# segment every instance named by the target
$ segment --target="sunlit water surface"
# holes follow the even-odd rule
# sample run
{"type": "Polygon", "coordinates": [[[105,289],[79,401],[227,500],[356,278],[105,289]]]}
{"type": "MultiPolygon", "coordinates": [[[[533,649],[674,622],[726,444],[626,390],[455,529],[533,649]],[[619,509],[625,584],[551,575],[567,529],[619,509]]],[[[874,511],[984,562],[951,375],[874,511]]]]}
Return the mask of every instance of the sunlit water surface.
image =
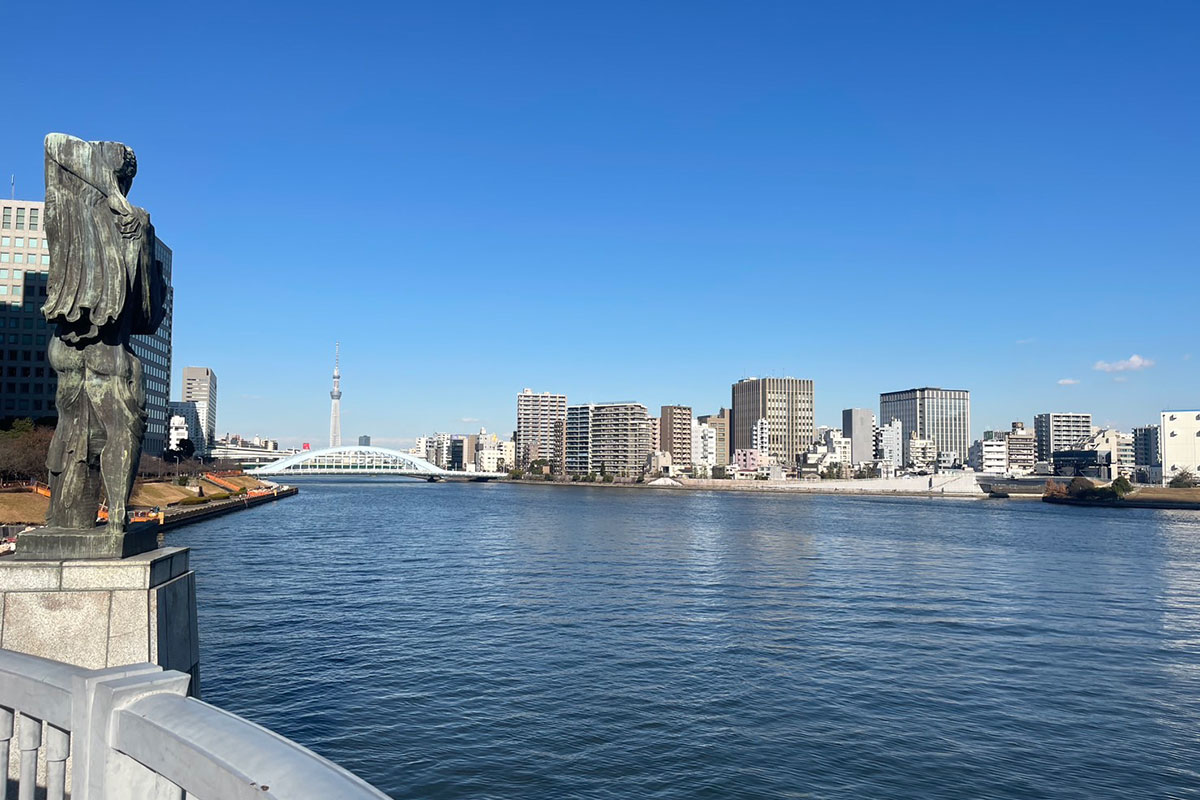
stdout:
{"type": "Polygon", "coordinates": [[[508,485],[306,481],[299,497],[179,530],[168,541],[190,547],[198,578],[203,692],[207,700],[273,728],[345,766],[397,798],[969,798],[1200,798],[1200,513],[1061,508],[1036,502],[881,499],[508,485]]]}

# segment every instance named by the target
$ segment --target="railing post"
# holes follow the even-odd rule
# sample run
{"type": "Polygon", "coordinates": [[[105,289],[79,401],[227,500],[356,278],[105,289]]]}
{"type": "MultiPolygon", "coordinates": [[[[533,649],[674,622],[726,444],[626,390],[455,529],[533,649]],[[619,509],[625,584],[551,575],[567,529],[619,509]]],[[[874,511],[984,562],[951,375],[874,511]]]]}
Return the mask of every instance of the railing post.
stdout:
{"type": "Polygon", "coordinates": [[[46,793],[47,800],[63,800],[65,792],[66,761],[70,752],[70,733],[52,724],[46,723],[46,760],[47,764],[46,793]]]}
{"type": "Polygon", "coordinates": [[[18,800],[34,800],[36,787],[38,754],[42,738],[42,721],[23,713],[19,713],[18,733],[20,754],[19,771],[19,787],[18,800]]]}
{"type": "Polygon", "coordinates": [[[14,719],[13,711],[5,708],[0,708],[0,763],[3,767],[0,767],[0,790],[0,797],[8,798],[9,781],[8,777],[10,754],[10,744],[14,729],[13,725],[14,719]]]}
{"type": "Polygon", "coordinates": [[[72,689],[72,719],[71,732],[73,739],[72,800],[106,800],[110,798],[139,796],[133,792],[122,794],[120,787],[110,786],[108,781],[110,728],[114,712],[136,699],[156,691],[186,692],[189,677],[180,673],[163,671],[160,666],[149,664],[136,664],[96,671],[74,678],[72,689]]]}

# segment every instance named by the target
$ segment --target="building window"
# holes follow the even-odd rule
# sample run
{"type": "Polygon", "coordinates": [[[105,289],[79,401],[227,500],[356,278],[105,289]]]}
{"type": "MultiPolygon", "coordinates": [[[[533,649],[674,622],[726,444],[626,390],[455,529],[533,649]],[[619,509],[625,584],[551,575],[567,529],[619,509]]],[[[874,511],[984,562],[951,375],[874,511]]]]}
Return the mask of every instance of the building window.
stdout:
{"type": "Polygon", "coordinates": [[[7,252],[0,252],[0,263],[9,263],[11,259],[11,255],[7,252]]]}
{"type": "Polygon", "coordinates": [[[38,230],[39,220],[39,209],[30,209],[30,219],[29,230],[34,231],[38,230]]]}
{"type": "Polygon", "coordinates": [[[25,247],[25,239],[22,237],[16,237],[14,244],[15,247],[21,248],[25,247]]]}
{"type": "Polygon", "coordinates": [[[38,238],[32,237],[28,239],[28,243],[27,247],[30,249],[37,249],[39,241],[38,238]]]}
{"type": "Polygon", "coordinates": [[[2,220],[0,220],[0,227],[7,229],[11,229],[12,225],[12,207],[4,207],[3,210],[2,220]]]}
{"type": "Polygon", "coordinates": [[[12,257],[14,262],[19,264],[24,263],[24,253],[14,253],[12,257]]]}
{"type": "Polygon", "coordinates": [[[6,247],[11,246],[11,237],[6,236],[2,236],[0,239],[0,246],[6,247]]]}
{"type": "Polygon", "coordinates": [[[25,230],[25,209],[21,208],[16,208],[16,221],[15,230],[25,230]]]}
{"type": "Polygon", "coordinates": [[[44,253],[41,257],[41,265],[49,265],[50,261],[50,256],[44,253]]]}

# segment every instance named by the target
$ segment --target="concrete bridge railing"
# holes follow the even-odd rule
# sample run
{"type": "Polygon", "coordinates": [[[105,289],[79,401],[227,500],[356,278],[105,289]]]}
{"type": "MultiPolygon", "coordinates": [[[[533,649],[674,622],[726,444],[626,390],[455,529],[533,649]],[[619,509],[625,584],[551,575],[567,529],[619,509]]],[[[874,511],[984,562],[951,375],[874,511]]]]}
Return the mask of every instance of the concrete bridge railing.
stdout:
{"type": "MultiPolygon", "coordinates": [[[[295,743],[242,718],[186,696],[189,675],[147,664],[92,670],[0,649],[0,763],[11,764],[13,743],[19,751],[18,800],[33,800],[39,779],[43,783],[47,800],[61,800],[68,789],[73,800],[114,800],[132,798],[183,800],[314,800],[330,798],[349,800],[386,800],[386,796],[352,774],[295,743]]],[[[10,772],[5,770],[0,797],[9,797],[10,772]]]]}

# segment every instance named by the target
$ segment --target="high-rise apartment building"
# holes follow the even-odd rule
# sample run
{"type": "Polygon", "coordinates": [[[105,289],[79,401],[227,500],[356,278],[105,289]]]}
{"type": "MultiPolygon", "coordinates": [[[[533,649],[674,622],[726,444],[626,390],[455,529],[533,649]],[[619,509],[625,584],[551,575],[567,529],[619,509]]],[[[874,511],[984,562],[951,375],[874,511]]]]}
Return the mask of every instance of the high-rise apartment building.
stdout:
{"type": "Polygon", "coordinates": [[[900,468],[904,466],[904,444],[903,427],[900,420],[892,418],[887,425],[879,425],[876,436],[876,456],[879,460],[889,464],[894,468],[900,468]]]}
{"type": "Polygon", "coordinates": [[[516,457],[519,466],[526,467],[534,460],[545,459],[561,467],[564,457],[567,410],[567,396],[547,392],[536,394],[526,387],[517,397],[516,457]]]}
{"type": "MultiPolygon", "coordinates": [[[[925,387],[881,394],[879,419],[900,419],[903,431],[905,463],[913,463],[913,434],[922,444],[922,450],[928,450],[923,443],[932,439],[937,449],[937,460],[966,463],[970,439],[970,392],[966,390],[950,390],[933,387],[925,387]]],[[[928,464],[927,453],[921,452],[921,461],[928,464]]]]}
{"type": "Polygon", "coordinates": [[[591,456],[591,427],[594,405],[568,406],[566,421],[564,453],[564,469],[567,475],[587,475],[594,472],[591,456]]]}
{"type": "Polygon", "coordinates": [[[1036,415],[1034,421],[1038,460],[1049,462],[1053,460],[1053,453],[1075,449],[1076,445],[1089,437],[1092,433],[1092,417],[1090,413],[1051,412],[1036,415]]]}
{"type": "Polygon", "coordinates": [[[1190,472],[1193,476],[1200,477],[1200,408],[1189,410],[1169,410],[1161,412],[1160,423],[1161,459],[1164,484],[1169,483],[1171,479],[1185,471],[1190,472]]]}
{"type": "Polygon", "coordinates": [[[717,438],[716,431],[709,425],[693,418],[691,439],[692,447],[691,458],[693,473],[696,477],[709,477],[713,468],[717,465],[717,438]]]}
{"type": "Polygon", "coordinates": [[[651,451],[649,418],[646,407],[638,403],[596,403],[568,407],[565,428],[565,463],[568,474],[581,475],[592,473],[631,477],[642,474],[651,451]]]}
{"type": "Polygon", "coordinates": [[[659,444],[658,449],[671,454],[672,466],[675,473],[690,470],[692,465],[692,407],[677,405],[662,406],[659,421],[659,444]]]}
{"type": "Polygon", "coordinates": [[[716,466],[724,466],[730,463],[730,419],[731,413],[729,409],[721,408],[717,414],[700,416],[696,420],[701,424],[707,425],[714,430],[716,451],[716,466]]]}
{"type": "Polygon", "coordinates": [[[199,422],[200,430],[200,441],[193,440],[197,454],[208,454],[216,439],[217,401],[217,378],[212,369],[205,367],[184,367],[183,372],[182,402],[194,404],[199,422]]]}
{"type": "Polygon", "coordinates": [[[796,464],[797,456],[805,452],[812,443],[815,435],[815,422],[814,411],[815,395],[813,381],[788,377],[776,378],[745,378],[732,385],[732,436],[730,446],[732,451],[753,449],[755,424],[761,419],[767,420],[768,434],[767,448],[771,462],[793,468],[796,464]]]}
{"type": "Polygon", "coordinates": [[[851,443],[851,454],[849,463],[857,465],[875,460],[875,438],[876,418],[874,412],[866,409],[853,408],[842,410],[842,436],[849,439],[851,443]]]}
{"type": "MultiPolygon", "coordinates": [[[[50,254],[45,232],[44,203],[39,201],[0,200],[0,358],[1,418],[27,417],[49,421],[57,417],[55,398],[57,378],[46,359],[46,349],[51,332],[40,311],[46,299],[50,254]]],[[[155,256],[164,277],[165,316],[155,334],[132,336],[131,347],[142,363],[147,416],[143,453],[160,457],[167,443],[168,407],[170,393],[173,299],[171,250],[156,237],[155,256]]]]}
{"type": "Polygon", "coordinates": [[[1161,466],[1160,425],[1147,425],[1133,428],[1134,444],[1134,458],[1136,467],[1146,467],[1161,466]]]}
{"type": "Polygon", "coordinates": [[[371,446],[371,435],[360,435],[358,438],[358,446],[363,447],[367,447],[371,446]]]}

